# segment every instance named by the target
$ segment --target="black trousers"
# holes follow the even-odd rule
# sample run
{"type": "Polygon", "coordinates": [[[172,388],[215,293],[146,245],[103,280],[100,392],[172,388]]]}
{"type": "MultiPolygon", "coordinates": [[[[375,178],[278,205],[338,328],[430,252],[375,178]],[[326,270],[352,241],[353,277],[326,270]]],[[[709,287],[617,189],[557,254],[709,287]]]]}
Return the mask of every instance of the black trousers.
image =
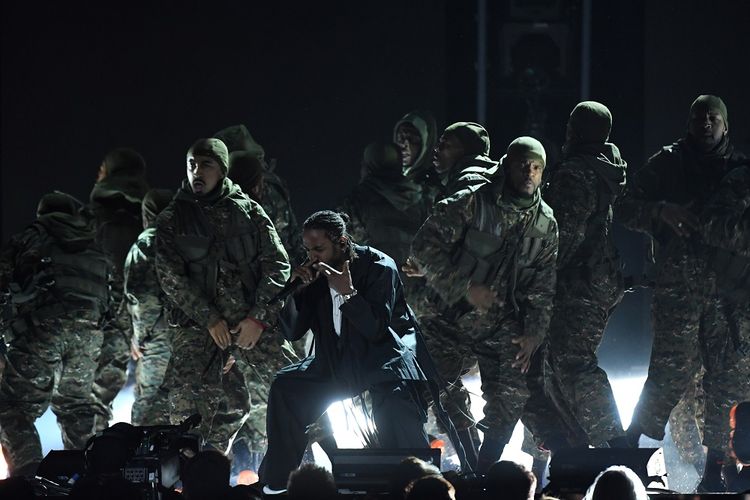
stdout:
{"type": "MultiPolygon", "coordinates": [[[[299,466],[308,442],[306,431],[307,427],[317,421],[331,404],[354,395],[349,388],[328,378],[324,378],[308,372],[280,372],[272,384],[268,399],[267,422],[268,447],[259,471],[260,481],[274,489],[286,488],[289,474],[299,466]]],[[[372,399],[372,410],[380,445],[385,448],[428,448],[427,436],[424,430],[424,412],[415,400],[406,382],[396,381],[391,383],[378,384],[368,388],[372,399]]]]}

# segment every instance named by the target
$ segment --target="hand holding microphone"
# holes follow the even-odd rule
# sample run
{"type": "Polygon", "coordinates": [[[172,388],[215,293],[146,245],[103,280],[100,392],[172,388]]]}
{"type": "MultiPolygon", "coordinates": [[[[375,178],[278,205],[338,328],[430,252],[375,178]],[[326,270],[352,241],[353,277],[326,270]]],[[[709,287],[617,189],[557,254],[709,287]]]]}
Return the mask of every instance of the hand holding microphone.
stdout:
{"type": "Polygon", "coordinates": [[[292,283],[297,282],[295,290],[307,285],[319,277],[320,271],[317,265],[309,263],[309,257],[299,266],[292,271],[290,278],[292,283]]]}
{"type": "Polygon", "coordinates": [[[271,299],[267,303],[267,305],[272,305],[279,301],[283,301],[290,295],[307,285],[316,280],[320,274],[315,263],[310,265],[308,257],[302,264],[293,270],[289,279],[281,290],[271,299]]]}

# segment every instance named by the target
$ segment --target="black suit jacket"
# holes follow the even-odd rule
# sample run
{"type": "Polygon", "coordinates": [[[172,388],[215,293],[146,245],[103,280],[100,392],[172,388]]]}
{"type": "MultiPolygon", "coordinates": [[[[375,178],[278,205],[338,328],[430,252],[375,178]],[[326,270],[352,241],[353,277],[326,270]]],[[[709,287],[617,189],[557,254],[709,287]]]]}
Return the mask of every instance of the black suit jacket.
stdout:
{"type": "Polygon", "coordinates": [[[401,337],[413,332],[414,326],[409,317],[397,266],[389,256],[373,248],[354,245],[356,257],[350,263],[353,284],[358,293],[341,306],[342,324],[340,337],[335,334],[332,312],[332,301],[326,278],[322,277],[287,300],[280,316],[281,331],[288,340],[298,340],[310,329],[314,334],[315,354],[282,371],[329,378],[343,383],[355,392],[360,392],[377,383],[402,380],[425,380],[425,376],[418,364],[414,352],[401,341],[401,337]]]}

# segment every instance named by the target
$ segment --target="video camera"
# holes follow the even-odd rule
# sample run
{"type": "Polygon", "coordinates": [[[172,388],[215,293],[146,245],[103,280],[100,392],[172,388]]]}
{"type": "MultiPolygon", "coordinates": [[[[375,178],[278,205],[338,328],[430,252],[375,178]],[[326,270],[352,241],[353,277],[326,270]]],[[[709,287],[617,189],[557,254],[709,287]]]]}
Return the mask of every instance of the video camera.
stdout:
{"type": "Polygon", "coordinates": [[[187,432],[201,422],[201,416],[196,414],[177,425],[135,426],[125,423],[118,423],[91,437],[82,453],[82,462],[79,467],[71,467],[70,462],[81,456],[80,451],[58,452],[57,458],[51,459],[53,452],[41,463],[36,478],[48,483],[45,490],[50,491],[51,483],[57,486],[55,493],[60,494],[62,490],[71,491],[77,481],[85,479],[122,477],[137,486],[144,500],[160,500],[179,482],[182,463],[199,452],[199,437],[187,432]],[[81,475],[74,469],[83,470],[81,475]]]}

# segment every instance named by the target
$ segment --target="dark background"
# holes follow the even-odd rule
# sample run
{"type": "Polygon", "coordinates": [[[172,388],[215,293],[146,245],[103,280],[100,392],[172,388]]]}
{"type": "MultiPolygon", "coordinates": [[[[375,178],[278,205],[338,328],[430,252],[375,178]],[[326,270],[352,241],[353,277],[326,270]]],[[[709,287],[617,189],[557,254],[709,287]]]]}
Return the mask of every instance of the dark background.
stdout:
{"type": "MultiPolygon", "coordinates": [[[[140,151],[147,160],[149,182],[156,187],[176,187],[184,174],[186,149],[197,139],[232,124],[243,123],[278,163],[277,172],[288,181],[298,219],[316,210],[330,207],[357,182],[360,155],[367,142],[391,137],[393,123],[411,108],[430,108],[442,128],[456,120],[477,120],[477,1],[407,1],[383,0],[376,2],[226,2],[161,2],[116,4],[86,8],[66,2],[16,2],[4,4],[2,16],[2,216],[0,229],[3,241],[31,221],[39,196],[56,188],[86,200],[105,152],[124,145],[140,151]]],[[[748,2],[739,1],[633,0],[591,1],[590,22],[584,22],[584,1],[487,1],[487,123],[496,160],[513,137],[529,132],[529,119],[525,103],[534,98],[545,115],[538,121],[552,157],[562,141],[567,114],[581,96],[583,62],[590,68],[588,97],[608,104],[615,119],[612,138],[632,167],[641,166],[650,154],[684,134],[689,105],[699,93],[722,95],[728,107],[731,137],[740,148],[750,152],[750,100],[748,96],[748,2]],[[513,56],[524,33],[551,38],[555,57],[533,53],[525,58],[548,72],[537,94],[519,89],[513,56]],[[582,56],[582,32],[590,27],[590,52],[582,56]]],[[[647,293],[630,294],[613,319],[602,354],[602,363],[626,369],[647,363],[649,345],[647,293]]],[[[642,271],[644,238],[618,229],[616,236],[630,273],[642,271]]]]}

